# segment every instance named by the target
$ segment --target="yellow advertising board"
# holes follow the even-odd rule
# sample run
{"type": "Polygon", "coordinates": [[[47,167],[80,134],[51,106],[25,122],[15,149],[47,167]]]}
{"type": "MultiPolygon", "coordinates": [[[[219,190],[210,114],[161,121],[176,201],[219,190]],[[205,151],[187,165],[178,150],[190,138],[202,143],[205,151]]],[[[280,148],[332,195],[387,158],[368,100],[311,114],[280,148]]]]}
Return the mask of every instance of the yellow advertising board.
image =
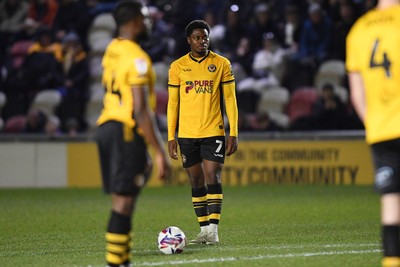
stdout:
{"type": "MultiPolygon", "coordinates": [[[[287,184],[316,184],[337,185],[341,184],[352,185],[373,184],[373,165],[370,150],[363,140],[306,140],[289,140],[253,141],[247,140],[239,142],[239,149],[236,154],[226,158],[222,176],[223,184],[228,185],[287,184]]],[[[100,186],[100,179],[99,163],[96,146],[92,143],[84,145],[78,143],[69,145],[68,166],[69,171],[68,184],[75,187],[100,186]]],[[[180,158],[177,162],[172,160],[173,168],[171,179],[166,183],[179,185],[188,184],[189,180],[185,171],[182,167],[180,158]]],[[[148,186],[161,186],[164,182],[156,178],[157,169],[155,169],[148,186]]]]}
{"type": "MultiPolygon", "coordinates": [[[[373,184],[373,167],[369,148],[363,140],[317,141],[301,141],[297,140],[285,141],[278,141],[243,141],[239,143],[239,150],[232,157],[227,157],[222,174],[222,179],[224,184],[232,185],[275,184],[327,184],[331,185],[342,184],[373,184]]],[[[184,184],[188,182],[187,173],[181,168],[181,162],[174,162],[172,179],[171,184],[184,184]]]]}

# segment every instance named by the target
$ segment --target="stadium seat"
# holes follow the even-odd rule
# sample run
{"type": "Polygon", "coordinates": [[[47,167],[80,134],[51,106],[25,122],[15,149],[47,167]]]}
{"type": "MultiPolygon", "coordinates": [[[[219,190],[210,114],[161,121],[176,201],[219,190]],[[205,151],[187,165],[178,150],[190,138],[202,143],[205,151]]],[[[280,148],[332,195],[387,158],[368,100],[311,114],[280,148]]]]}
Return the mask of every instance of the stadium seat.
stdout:
{"type": "Polygon", "coordinates": [[[329,60],[324,62],[320,65],[320,66],[315,76],[314,83],[314,87],[318,88],[322,87],[324,83],[330,83],[335,86],[341,86],[343,83],[346,73],[345,64],[343,61],[339,60],[329,60]]]}
{"type": "Polygon", "coordinates": [[[261,92],[270,89],[268,88],[279,86],[279,82],[274,75],[269,75],[268,77],[255,80],[254,87],[254,88],[257,92],[261,92]]]}
{"type": "Polygon", "coordinates": [[[100,54],[104,53],[108,44],[110,43],[113,37],[113,33],[105,30],[98,30],[94,31],[90,31],[88,35],[88,43],[91,49],[91,53],[95,53],[100,54]]]}
{"type": "Polygon", "coordinates": [[[61,93],[56,90],[48,89],[49,90],[44,90],[37,93],[35,97],[31,106],[32,107],[38,108],[48,115],[54,114],[55,110],[61,102],[62,98],[61,93]]]}
{"type": "Polygon", "coordinates": [[[157,96],[157,104],[156,113],[159,114],[165,114],[167,113],[168,97],[168,91],[166,90],[161,90],[156,92],[157,96]]]}
{"type": "Polygon", "coordinates": [[[236,63],[232,63],[232,70],[234,74],[236,83],[238,83],[243,80],[247,77],[247,75],[243,67],[240,63],[234,62],[236,63]]]}
{"type": "Polygon", "coordinates": [[[290,121],[288,115],[282,112],[276,111],[269,111],[268,113],[272,121],[274,121],[276,124],[284,129],[288,129],[289,125],[290,125],[290,121]]]}
{"type": "Polygon", "coordinates": [[[339,97],[344,104],[348,103],[349,97],[349,93],[347,89],[345,87],[341,86],[335,86],[334,89],[335,94],[339,97]]]}
{"type": "Polygon", "coordinates": [[[17,115],[10,117],[6,122],[4,128],[4,132],[7,133],[19,133],[23,132],[26,126],[26,116],[22,115],[17,115]]]}
{"type": "Polygon", "coordinates": [[[86,120],[88,124],[88,128],[89,132],[94,130],[96,126],[96,122],[100,114],[103,107],[103,102],[104,90],[96,90],[91,96],[87,104],[86,109],[86,120]]]}
{"type": "Polygon", "coordinates": [[[102,57],[99,55],[92,55],[89,60],[89,64],[91,80],[94,81],[100,82],[101,80],[102,70],[102,66],[101,61],[102,63],[102,57]]]}
{"type": "Polygon", "coordinates": [[[92,95],[96,93],[98,91],[103,91],[105,90],[104,87],[101,82],[97,81],[92,81],[89,86],[89,91],[90,95],[92,95]]]}
{"type": "Polygon", "coordinates": [[[308,116],[312,114],[312,107],[318,97],[317,89],[310,87],[303,87],[295,90],[290,97],[286,112],[289,117],[290,123],[302,117],[308,116]]]}
{"type": "Polygon", "coordinates": [[[94,19],[90,27],[90,31],[95,30],[106,30],[112,32],[116,29],[116,25],[111,13],[103,13],[98,15],[94,18],[94,19]]]}
{"type": "Polygon", "coordinates": [[[0,113],[1,111],[5,105],[7,101],[7,99],[6,95],[2,92],[0,90],[0,113]]]}
{"type": "Polygon", "coordinates": [[[27,40],[23,40],[15,42],[11,48],[12,66],[15,69],[21,67],[28,52],[29,47],[33,44],[33,41],[27,40]]]}
{"type": "Polygon", "coordinates": [[[167,88],[168,80],[168,73],[169,67],[166,63],[162,62],[155,62],[153,65],[153,67],[156,73],[156,83],[155,88],[158,92],[159,90],[163,91],[167,88]]]}
{"type": "Polygon", "coordinates": [[[277,112],[283,112],[284,109],[286,105],[289,101],[290,94],[288,90],[286,88],[282,87],[274,87],[263,91],[261,93],[260,102],[259,100],[257,111],[259,113],[263,112],[267,112],[269,113],[270,111],[277,112]]]}
{"type": "Polygon", "coordinates": [[[255,79],[251,77],[248,77],[237,83],[237,90],[240,91],[255,91],[255,79]]]}

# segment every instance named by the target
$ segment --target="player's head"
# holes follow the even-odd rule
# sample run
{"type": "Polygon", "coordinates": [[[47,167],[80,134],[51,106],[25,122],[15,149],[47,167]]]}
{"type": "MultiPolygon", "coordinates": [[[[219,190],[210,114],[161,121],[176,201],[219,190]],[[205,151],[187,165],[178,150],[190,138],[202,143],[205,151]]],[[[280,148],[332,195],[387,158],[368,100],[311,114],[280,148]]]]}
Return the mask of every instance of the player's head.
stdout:
{"type": "Polygon", "coordinates": [[[190,46],[192,54],[196,56],[202,56],[206,54],[208,50],[209,42],[210,26],[205,21],[201,20],[195,20],[190,23],[187,26],[185,30],[185,34],[187,38],[188,43],[190,46]]]}
{"type": "Polygon", "coordinates": [[[197,29],[202,29],[206,30],[208,35],[210,34],[210,27],[208,23],[203,20],[194,20],[187,25],[185,29],[185,33],[186,37],[190,37],[190,36],[196,28],[197,29]]]}
{"type": "Polygon", "coordinates": [[[119,33],[120,35],[122,28],[126,29],[130,29],[134,35],[136,40],[146,39],[149,36],[151,28],[151,24],[148,16],[148,12],[147,8],[143,6],[141,2],[134,0],[125,0],[119,2],[114,9],[112,13],[114,19],[119,33]]]}

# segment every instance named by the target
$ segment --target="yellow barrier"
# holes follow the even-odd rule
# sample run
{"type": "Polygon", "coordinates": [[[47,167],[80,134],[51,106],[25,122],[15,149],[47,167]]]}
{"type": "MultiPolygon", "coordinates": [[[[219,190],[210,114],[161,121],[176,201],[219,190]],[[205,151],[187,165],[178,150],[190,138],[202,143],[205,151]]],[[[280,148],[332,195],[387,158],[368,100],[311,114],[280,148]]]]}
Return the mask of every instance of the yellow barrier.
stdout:
{"type": "MultiPolygon", "coordinates": [[[[317,141],[301,141],[297,140],[285,141],[241,141],[239,145],[239,151],[231,157],[227,157],[222,175],[223,183],[227,185],[274,184],[373,184],[373,168],[370,151],[368,147],[363,140],[317,141]]],[[[68,145],[68,185],[75,187],[100,186],[100,179],[99,162],[95,143],[73,143],[68,145]]],[[[181,160],[173,161],[173,170],[169,184],[188,184],[188,178],[186,172],[181,166],[181,160]]],[[[148,186],[159,186],[164,183],[155,177],[157,170],[154,170],[148,186]]]]}

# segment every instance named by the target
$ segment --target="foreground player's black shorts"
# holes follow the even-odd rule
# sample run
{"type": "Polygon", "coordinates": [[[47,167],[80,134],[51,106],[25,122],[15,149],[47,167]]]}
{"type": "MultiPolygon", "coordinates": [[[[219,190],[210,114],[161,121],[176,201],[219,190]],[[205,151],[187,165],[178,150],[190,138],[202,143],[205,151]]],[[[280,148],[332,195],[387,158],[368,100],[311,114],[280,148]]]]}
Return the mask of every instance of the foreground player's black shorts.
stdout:
{"type": "Polygon", "coordinates": [[[388,141],[382,142],[371,145],[372,153],[375,165],[375,187],[378,192],[382,194],[393,193],[399,193],[400,191],[400,139],[396,139],[388,141]]]}
{"type": "Polygon", "coordinates": [[[133,195],[139,193],[146,182],[146,180],[142,174],[144,173],[148,162],[148,155],[145,142],[142,137],[137,132],[136,128],[129,130],[134,132],[128,134],[134,135],[129,142],[124,139],[124,126],[122,123],[114,121],[110,121],[100,125],[97,129],[97,142],[101,166],[103,189],[106,193],[114,193],[124,195],[133,195]]]}
{"type": "Polygon", "coordinates": [[[204,160],[215,161],[213,162],[224,163],[225,155],[225,136],[215,136],[217,137],[199,138],[178,138],[182,159],[183,167],[188,168],[204,160]]]}

